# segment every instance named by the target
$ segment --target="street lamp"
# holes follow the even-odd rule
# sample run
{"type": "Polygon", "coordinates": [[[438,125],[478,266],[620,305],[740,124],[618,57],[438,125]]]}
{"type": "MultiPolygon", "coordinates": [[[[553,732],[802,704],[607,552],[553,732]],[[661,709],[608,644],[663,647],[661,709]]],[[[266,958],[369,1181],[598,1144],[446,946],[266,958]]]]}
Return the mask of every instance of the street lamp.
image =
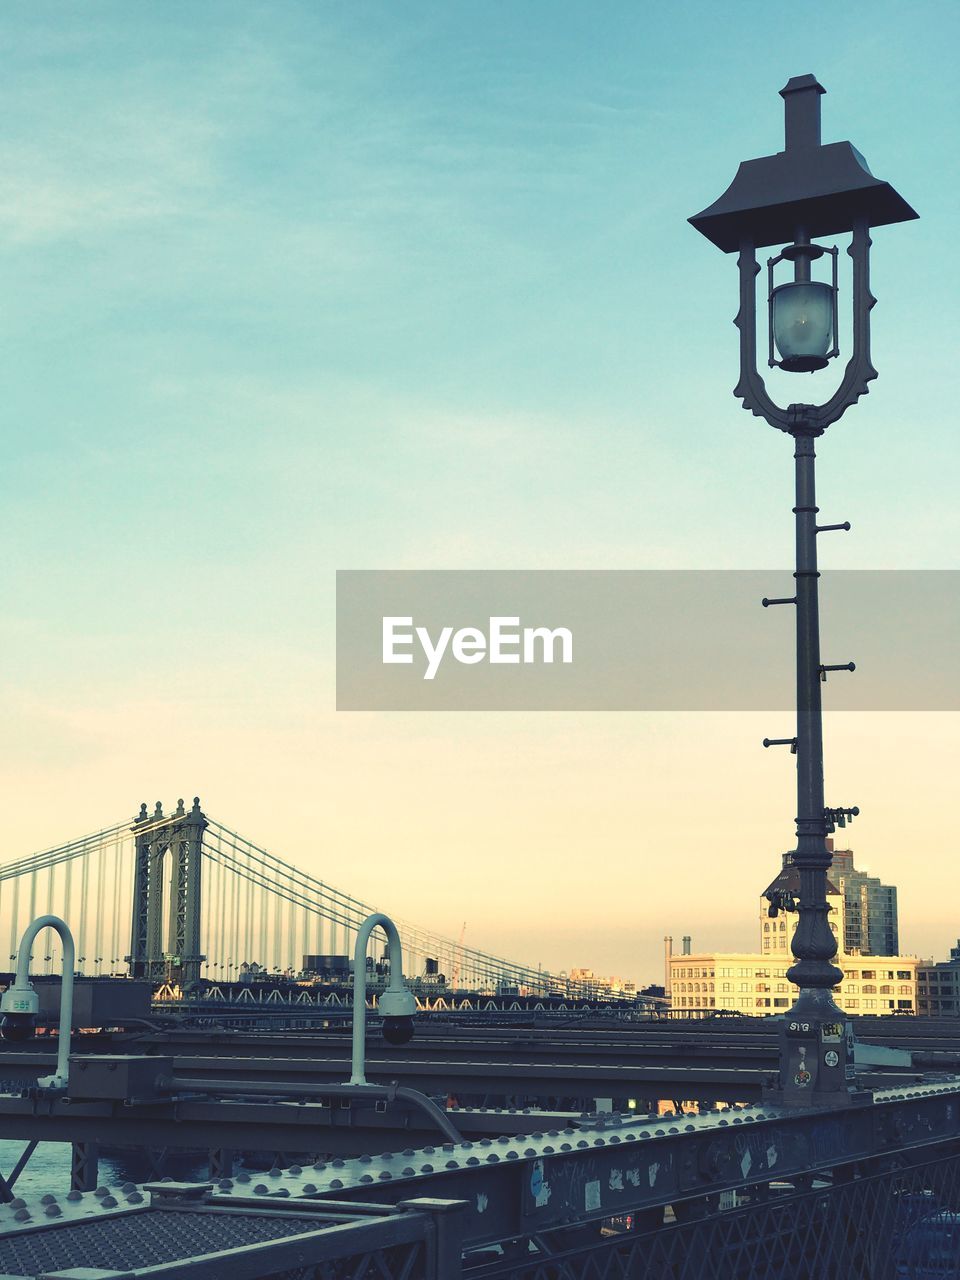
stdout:
{"type": "Polygon", "coordinates": [[[390,918],[380,913],[373,913],[363,922],[358,931],[354,952],[352,1031],[352,1060],[351,1085],[366,1085],[365,1072],[366,1016],[366,952],[370,936],[376,927],[381,927],[387,938],[390,973],[387,989],[379,996],[378,1009],[383,1020],[383,1036],[392,1045],[406,1044],[413,1037],[413,1018],[416,1012],[416,1002],[413,995],[406,987],[403,980],[402,946],[398,930],[390,918]]]}
{"type": "Polygon", "coordinates": [[[844,1105],[855,1096],[852,1029],[831,995],[844,976],[832,962],[838,946],[827,919],[826,874],[832,860],[825,838],[839,820],[855,817],[854,809],[829,810],[824,805],[821,684],[829,670],[853,670],[853,664],[823,665],[820,658],[817,535],[850,525],[817,525],[814,440],[864,394],[877,375],[870,358],[870,312],[875,302],[869,287],[870,227],[910,220],[918,215],[889,184],[873,177],[862,157],[849,142],[821,144],[819,99],[825,91],[812,74],[792,78],[781,92],[785,105],[785,148],[775,155],[743,162],[729,188],[716,202],[688,221],[723,252],[738,252],[740,307],[735,321],[740,333],[740,377],[734,392],[745,408],[795,439],[796,596],[786,599],[765,599],[762,604],[796,606],[797,737],[764,741],[764,745],[789,745],[797,759],[797,846],[793,860],[799,874],[798,923],[791,944],[796,961],[786,976],[801,989],[793,1008],[784,1017],[780,1080],[772,1099],[790,1104],[844,1105]],[[763,246],[784,246],[767,264],[767,363],[788,373],[817,373],[838,356],[838,250],[816,244],[814,238],[849,234],[852,269],[852,349],[837,389],[820,403],[775,404],[757,368],[756,248],[763,246]],[[775,284],[777,269],[785,262],[793,277],[775,284]],[[829,278],[814,279],[815,270],[829,278]]]}
{"type": "Polygon", "coordinates": [[[29,969],[32,945],[38,933],[49,926],[60,935],[63,945],[63,955],[57,1065],[55,1075],[40,1078],[37,1083],[42,1088],[67,1089],[69,1080],[69,1059],[71,1043],[75,965],[75,947],[70,929],[62,919],[51,914],[36,918],[25,930],[17,952],[15,978],[0,1001],[0,1012],[3,1016],[0,1031],[3,1039],[20,1042],[30,1039],[33,1035],[39,1008],[38,996],[29,979],[29,969]]]}

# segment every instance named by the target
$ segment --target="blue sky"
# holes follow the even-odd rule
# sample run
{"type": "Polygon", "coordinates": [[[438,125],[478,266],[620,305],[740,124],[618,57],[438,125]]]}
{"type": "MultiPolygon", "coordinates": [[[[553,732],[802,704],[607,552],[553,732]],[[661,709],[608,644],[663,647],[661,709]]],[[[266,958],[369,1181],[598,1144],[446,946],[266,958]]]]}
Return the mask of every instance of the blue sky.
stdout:
{"type": "MultiPolygon", "coordinates": [[[[716,812],[747,903],[743,939],[753,940],[753,897],[789,836],[790,789],[753,750],[755,727],[705,727],[702,741],[726,741],[738,787],[755,794],[745,846],[740,798],[712,796],[713,755],[679,718],[473,717],[337,717],[332,710],[334,569],[365,567],[781,567],[791,554],[789,444],[735,404],[735,267],[685,223],[725,188],[739,160],[781,148],[784,81],[812,70],[825,85],[824,139],[849,138],[922,214],[919,222],[875,232],[875,359],[881,380],[823,442],[820,507],[856,531],[829,544],[832,567],[958,567],[956,403],[956,7],[950,3],[806,5],[801,23],[765,4],[536,3],[166,3],[17,4],[3,11],[0,131],[0,339],[4,379],[0,506],[6,802],[5,858],[113,820],[141,800],[200,790],[217,816],[400,914],[459,932],[458,875],[416,897],[385,848],[464,867],[530,864],[531,899],[477,908],[473,940],[558,966],[652,967],[658,947],[581,925],[558,892],[530,957],[524,932],[558,854],[573,862],[609,846],[611,877],[638,876],[667,840],[696,863],[710,824],[665,802],[675,773],[716,812]],[[451,759],[485,788],[486,827],[463,834],[471,793],[451,759]],[[650,780],[650,832],[636,831],[635,767],[650,780]],[[551,786],[578,794],[576,823],[551,798],[551,786]]],[[[881,807],[872,820],[861,797],[864,861],[891,880],[914,818],[881,807]]],[[[945,718],[917,735],[911,778],[935,788],[957,745],[945,718]]],[[[933,915],[914,946],[944,952],[957,926],[933,915]]],[[[916,837],[953,859],[934,815],[916,837]]],[[[886,797],[895,754],[862,778],[886,797]]],[[[642,924],[652,939],[666,929],[667,896],[642,924]]],[[[851,743],[876,737],[843,718],[851,743]]],[[[927,898],[922,878],[901,909],[927,898]]]]}

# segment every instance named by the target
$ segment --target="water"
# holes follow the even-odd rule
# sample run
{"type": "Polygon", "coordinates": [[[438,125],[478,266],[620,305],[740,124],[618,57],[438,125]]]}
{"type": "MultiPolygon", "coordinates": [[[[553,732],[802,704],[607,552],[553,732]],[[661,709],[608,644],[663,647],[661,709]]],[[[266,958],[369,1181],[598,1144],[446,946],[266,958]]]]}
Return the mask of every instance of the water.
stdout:
{"type": "MultiPolygon", "coordinates": [[[[138,1152],[111,1152],[107,1154],[101,1151],[98,1182],[105,1185],[156,1180],[162,1175],[184,1181],[205,1181],[207,1177],[206,1161],[202,1156],[180,1153],[168,1155],[161,1174],[157,1174],[146,1157],[138,1152]]],[[[71,1146],[67,1143],[42,1142],[35,1149],[15,1185],[14,1194],[28,1199],[48,1193],[65,1194],[70,1188],[71,1146]]],[[[20,1140],[0,1139],[0,1172],[7,1178],[27,1144],[20,1140]]]]}

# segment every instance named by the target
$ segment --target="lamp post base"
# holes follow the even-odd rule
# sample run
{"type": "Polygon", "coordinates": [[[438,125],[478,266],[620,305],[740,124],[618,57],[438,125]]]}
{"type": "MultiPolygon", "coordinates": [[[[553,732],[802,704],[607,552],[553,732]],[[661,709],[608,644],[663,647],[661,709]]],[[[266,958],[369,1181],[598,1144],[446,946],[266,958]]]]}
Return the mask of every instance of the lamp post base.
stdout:
{"type": "Polygon", "coordinates": [[[777,1084],[764,1090],[764,1100],[776,1105],[802,1107],[843,1107],[871,1100],[872,1094],[857,1085],[855,1061],[855,1041],[852,1024],[834,1002],[829,991],[804,990],[793,1009],[782,1017],[780,1024],[780,1069],[777,1084]]]}

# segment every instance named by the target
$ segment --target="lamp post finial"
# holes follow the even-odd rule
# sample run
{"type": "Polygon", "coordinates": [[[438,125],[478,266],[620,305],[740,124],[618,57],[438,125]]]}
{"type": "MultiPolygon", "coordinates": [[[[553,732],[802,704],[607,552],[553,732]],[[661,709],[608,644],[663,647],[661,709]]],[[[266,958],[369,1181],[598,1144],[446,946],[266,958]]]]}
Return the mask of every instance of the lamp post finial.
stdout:
{"type": "Polygon", "coordinates": [[[785,104],[785,151],[791,150],[821,146],[821,113],[820,98],[826,91],[812,74],[792,77],[780,92],[785,104]]]}

